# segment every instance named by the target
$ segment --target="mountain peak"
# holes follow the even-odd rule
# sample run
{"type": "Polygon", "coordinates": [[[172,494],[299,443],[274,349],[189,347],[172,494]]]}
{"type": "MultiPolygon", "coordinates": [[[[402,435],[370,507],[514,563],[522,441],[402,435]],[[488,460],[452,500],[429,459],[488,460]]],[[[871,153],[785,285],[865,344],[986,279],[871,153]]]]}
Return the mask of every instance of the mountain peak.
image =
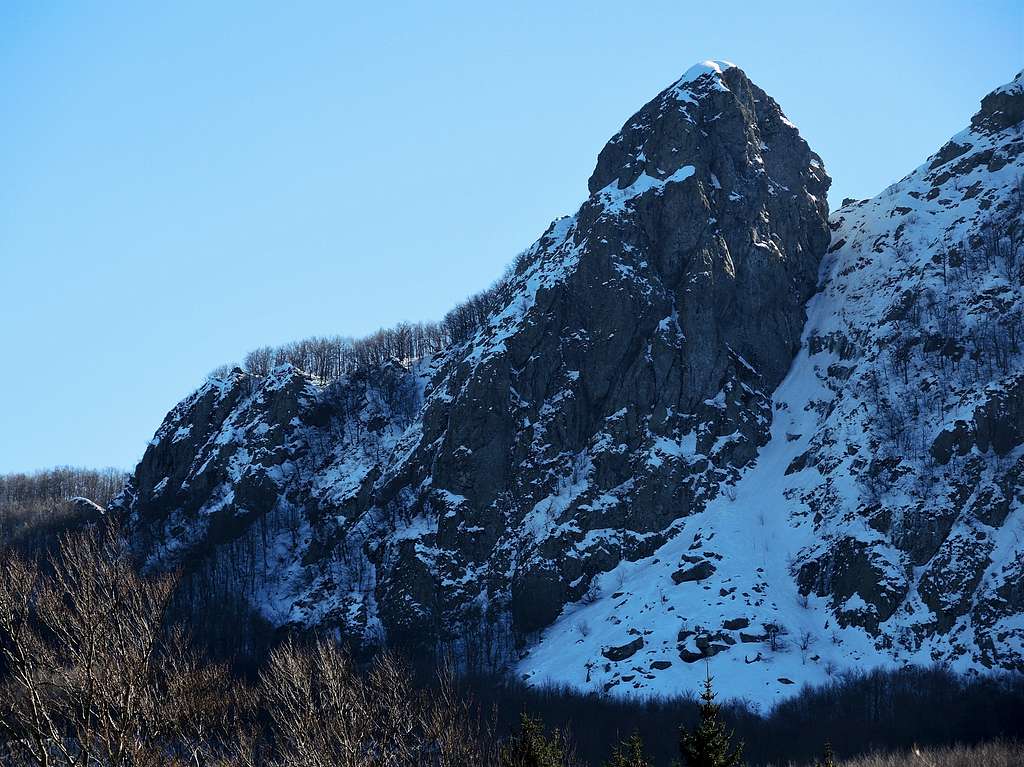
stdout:
{"type": "Polygon", "coordinates": [[[728,168],[758,165],[781,188],[806,188],[817,198],[823,200],[830,182],[817,155],[810,151],[795,127],[785,117],[777,103],[753,83],[740,68],[728,62],[707,60],[690,67],[681,78],[662,91],[627,120],[601,151],[588,185],[590,193],[627,189],[638,182],[646,189],[645,176],[661,182],[691,165],[697,178],[714,176],[720,183],[728,168]],[[712,167],[706,162],[711,155],[723,156],[723,167],[712,167]]]}
{"type": "Polygon", "coordinates": [[[972,117],[971,128],[988,133],[998,132],[1024,121],[1024,69],[1009,82],[995,89],[982,99],[980,111],[972,117]]]}
{"type": "Polygon", "coordinates": [[[706,75],[716,75],[720,77],[726,70],[739,67],[731,62],[723,60],[703,60],[690,67],[674,85],[676,87],[693,82],[706,75]]]}
{"type": "MultiPolygon", "coordinates": [[[[423,651],[448,641],[476,654],[478,619],[497,626],[496,662],[510,660],[517,644],[553,623],[566,605],[581,600],[599,573],[648,555],[675,535],[675,520],[698,513],[768,440],[771,392],[790,367],[828,240],[825,169],[775,103],[736,67],[710,61],[697,66],[638,111],[601,153],[591,185],[593,193],[574,216],[559,220],[523,255],[489,306],[474,307],[475,323],[423,358],[411,353],[391,369],[381,358],[326,385],[273,367],[218,388],[211,384],[170,413],[150,446],[122,503],[141,556],[155,567],[202,559],[239,540],[281,549],[281,566],[266,568],[248,598],[275,625],[334,626],[359,644],[386,640],[423,651]]],[[[685,587],[665,599],[688,609],[685,587]]]]}
{"type": "Polygon", "coordinates": [[[825,168],[775,102],[734,65],[703,61],[637,111],[601,151],[586,200],[575,215],[557,220],[494,289],[454,310],[425,346],[383,331],[380,349],[352,355],[357,365],[325,382],[291,367],[253,366],[209,382],[168,415],[112,513],[122,516],[139,556],[154,568],[200,563],[210,573],[233,561],[246,578],[220,580],[274,625],[326,629],[362,648],[385,642],[423,656],[439,651],[480,667],[513,667],[530,683],[551,682],[622,695],[682,690],[698,682],[711,655],[726,693],[768,701],[796,691],[789,680],[825,682],[838,667],[944,660],[966,669],[1023,667],[1024,563],[1019,534],[1024,512],[1015,493],[1024,474],[1024,375],[1020,374],[1021,300],[1019,176],[1024,159],[1024,140],[1012,127],[1024,90],[1012,82],[982,100],[983,130],[963,132],[926,164],[878,196],[843,209],[828,221],[825,168]]]}

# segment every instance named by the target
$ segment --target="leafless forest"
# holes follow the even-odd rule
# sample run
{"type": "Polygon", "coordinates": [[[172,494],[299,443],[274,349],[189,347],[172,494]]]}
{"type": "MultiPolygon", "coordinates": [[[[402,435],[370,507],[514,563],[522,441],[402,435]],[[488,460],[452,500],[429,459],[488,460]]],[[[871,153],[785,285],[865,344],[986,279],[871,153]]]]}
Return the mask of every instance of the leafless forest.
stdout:
{"type": "MultiPolygon", "coordinates": [[[[697,732],[704,715],[691,694],[672,701],[632,703],[556,690],[530,690],[498,678],[459,679],[444,669],[424,670],[390,654],[359,660],[327,637],[275,636],[249,672],[211,659],[200,637],[203,627],[176,603],[180,573],[143,576],[114,526],[90,521],[59,536],[59,546],[38,548],[32,535],[18,537],[19,547],[7,546],[0,570],[0,763],[14,765],[366,765],[497,765],[504,766],[605,764],[622,767],[666,765],[677,755],[679,730],[697,732]]],[[[827,738],[840,754],[868,753],[845,765],[1006,765],[1018,763],[1020,748],[1011,741],[976,747],[926,749],[919,758],[911,752],[908,732],[925,742],[978,741],[1020,733],[1021,680],[963,680],[937,669],[845,678],[829,688],[809,691],[764,715],[733,703],[714,710],[732,743],[745,742],[748,764],[780,764],[818,757],[827,738]],[[902,749],[899,754],[869,755],[881,749],[902,749]]],[[[56,472],[44,481],[54,493],[77,494],[82,482],[56,472]]],[[[118,477],[108,474],[89,479],[111,491],[118,477]]],[[[23,480],[5,482],[4,487],[27,486],[23,480]]]]}

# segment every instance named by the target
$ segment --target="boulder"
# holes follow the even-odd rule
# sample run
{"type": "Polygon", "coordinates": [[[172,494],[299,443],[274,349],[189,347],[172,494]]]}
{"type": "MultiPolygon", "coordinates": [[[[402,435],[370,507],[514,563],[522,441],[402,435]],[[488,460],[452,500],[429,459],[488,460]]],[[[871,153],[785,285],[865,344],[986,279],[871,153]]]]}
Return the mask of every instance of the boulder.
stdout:
{"type": "Polygon", "coordinates": [[[602,648],[601,653],[607,659],[613,661],[621,661],[627,659],[635,654],[640,649],[644,646],[644,641],[643,637],[637,637],[633,640],[620,646],[614,646],[602,648]]]}
{"type": "Polygon", "coordinates": [[[698,564],[687,568],[683,568],[674,572],[671,577],[674,583],[679,584],[686,582],[690,582],[703,580],[711,576],[715,571],[715,567],[709,562],[703,561],[698,564]]]}
{"type": "Polygon", "coordinates": [[[723,622],[723,627],[729,631],[747,628],[750,624],[749,619],[742,617],[724,620],[723,622]]]}

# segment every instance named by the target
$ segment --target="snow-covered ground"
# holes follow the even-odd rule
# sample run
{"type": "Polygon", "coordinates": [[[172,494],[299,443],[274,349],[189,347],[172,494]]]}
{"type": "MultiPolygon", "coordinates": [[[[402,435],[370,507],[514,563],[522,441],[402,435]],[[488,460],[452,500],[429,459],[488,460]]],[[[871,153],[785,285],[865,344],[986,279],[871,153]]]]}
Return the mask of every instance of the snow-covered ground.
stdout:
{"type": "Polygon", "coordinates": [[[678,521],[675,536],[649,558],[624,563],[599,578],[599,590],[591,604],[571,603],[517,667],[527,681],[556,683],[617,694],[675,695],[698,691],[706,671],[704,661],[683,662],[679,649],[700,653],[694,641],[703,634],[723,634],[736,642],[713,638],[710,643],[727,647],[708,660],[720,695],[767,703],[792,694],[800,682],[822,682],[841,669],[877,661],[872,641],[861,630],[839,628],[820,597],[801,598],[790,570],[800,551],[814,541],[809,517],[793,515],[793,497],[809,489],[814,480],[801,472],[785,475],[788,465],[805,450],[818,425],[818,414],[807,404],[833,396],[814,373],[822,361],[810,359],[806,344],[774,398],[775,416],[769,442],[735,485],[727,486],[702,512],[678,521]],[[715,572],[703,580],[675,583],[671,574],[700,561],[711,562],[715,572]],[[624,645],[642,635],[644,646],[627,659],[614,663],[601,654],[602,649],[624,645]],[[763,624],[775,623],[787,632],[775,640],[742,641],[740,635],[765,635],[763,624]],[[723,624],[745,618],[750,625],[729,631],[723,624]],[[679,643],[680,632],[694,632],[679,643]]]}
{"type": "MultiPolygon", "coordinates": [[[[982,479],[965,480],[966,464],[936,464],[928,450],[943,429],[971,418],[978,405],[1005,391],[1024,369],[1020,347],[1011,340],[1024,303],[1020,279],[1009,274],[1006,257],[978,258],[987,226],[1020,217],[1021,178],[1024,172],[1020,123],[1001,128],[979,118],[933,158],[871,200],[851,203],[833,215],[833,245],[820,266],[820,291],[811,299],[800,351],[774,396],[771,438],[735,484],[726,484],[702,512],[675,521],[668,542],[646,559],[623,563],[598,578],[587,599],[567,605],[556,622],[540,634],[516,667],[531,684],[556,683],[618,695],[673,695],[697,691],[708,662],[720,694],[768,705],[844,670],[940,661],[960,671],[982,671],[994,658],[1023,657],[1024,617],[1004,605],[1024,561],[1024,507],[1020,492],[1008,499],[1005,519],[954,508],[956,495],[1014,482],[1010,468],[1024,456],[1024,446],[1000,456],[974,445],[968,455],[982,479]],[[866,548],[879,579],[900,603],[889,615],[856,591],[842,597],[798,593],[799,567],[845,541],[866,548]],[[906,540],[931,526],[941,529],[949,524],[922,563],[906,540]],[[948,590],[949,607],[929,607],[921,597],[922,577],[948,590]],[[961,344],[972,363],[954,364],[935,351],[937,341],[961,344]],[[898,468],[869,489],[865,478],[875,458],[898,468]],[[1005,332],[1008,358],[996,365],[984,344],[1005,332]],[[978,613],[997,616],[993,626],[974,625],[978,613]],[[766,624],[784,630],[775,642],[766,636],[766,624]],[[675,582],[688,567],[700,579],[675,582]],[[880,511],[891,515],[890,523],[870,519],[880,511]]],[[[1024,84],[1021,75],[994,93],[1019,94],[1024,84]]],[[[693,439],[667,445],[668,452],[694,453],[693,439]]]]}

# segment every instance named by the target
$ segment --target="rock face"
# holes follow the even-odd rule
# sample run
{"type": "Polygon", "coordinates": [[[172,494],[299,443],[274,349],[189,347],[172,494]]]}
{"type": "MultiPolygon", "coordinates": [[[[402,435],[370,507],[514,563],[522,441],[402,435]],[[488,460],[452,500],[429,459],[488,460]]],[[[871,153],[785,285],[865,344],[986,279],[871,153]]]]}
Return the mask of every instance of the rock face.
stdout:
{"type": "Polygon", "coordinates": [[[813,518],[818,540],[799,553],[798,579],[802,593],[826,596],[840,623],[866,628],[883,645],[906,655],[970,666],[1024,669],[1024,635],[1020,626],[1020,607],[1001,596],[1020,570],[1024,455],[1024,361],[1021,344],[1024,321],[1024,197],[1020,180],[1024,171],[1024,77],[1020,76],[985,97],[969,128],[954,137],[929,161],[873,199],[847,205],[832,216],[833,244],[824,265],[825,291],[812,302],[808,334],[811,361],[824,387],[820,402],[824,411],[802,460],[801,476],[817,476],[801,496],[813,518]]]}
{"type": "Polygon", "coordinates": [[[521,260],[507,285],[504,305],[472,340],[432,359],[320,388],[299,370],[277,369],[264,381],[237,372],[207,384],[172,411],[149,447],[124,500],[142,548],[156,564],[196,556],[262,528],[282,525],[265,517],[294,517],[292,539],[276,545],[299,569],[266,577],[276,596],[318,594],[277,617],[304,623],[334,621],[356,636],[382,630],[392,641],[429,642],[466,636],[466,622],[479,622],[481,607],[517,641],[554,621],[564,604],[582,596],[592,577],[663,543],[674,520],[699,510],[768,438],[770,392],[782,379],[798,346],[804,313],[828,239],[823,166],[772,100],[735,67],[712,63],[696,67],[634,115],[601,152],[587,199],[575,216],[557,220],[521,260]],[[357,560],[367,588],[355,588],[336,563],[347,556],[357,560]],[[325,617],[322,594],[344,614],[325,617]]]}
{"type": "Polygon", "coordinates": [[[642,637],[637,638],[623,645],[602,649],[602,655],[609,660],[615,662],[621,661],[630,658],[639,650],[643,647],[644,641],[642,637]]]}
{"type": "Polygon", "coordinates": [[[970,664],[1014,666],[1018,631],[1005,618],[1021,611],[1021,555],[1010,531],[1020,526],[1020,347],[1012,344],[990,360],[971,345],[971,329],[1020,312],[1020,282],[997,278],[1002,233],[988,269],[971,266],[952,303],[968,308],[956,322],[938,315],[928,294],[970,259],[944,244],[984,240],[986,220],[1019,220],[1009,180],[1021,172],[1018,81],[986,98],[981,115],[926,165],[877,198],[844,207],[828,224],[825,169],[774,101],[731,64],[705,61],[633,115],[600,153],[586,200],[574,216],[559,219],[518,259],[494,310],[472,337],[429,359],[387,363],[326,383],[285,365],[260,378],[238,371],[209,381],[169,413],[114,509],[125,516],[139,552],[153,568],[177,565],[244,574],[236,588],[274,624],[332,628],[360,644],[398,643],[420,651],[453,650],[469,664],[500,666],[517,657],[524,677],[616,691],[691,688],[705,656],[744,672],[731,694],[780,695],[778,677],[813,680],[836,658],[861,664],[893,654],[953,658],[964,631],[973,631],[970,664]],[[765,626],[765,635],[736,633],[751,624],[765,626]],[[623,646],[626,625],[645,629],[623,646]]]}
{"type": "Polygon", "coordinates": [[[727,694],[763,700],[784,697],[791,681],[825,682],[831,669],[893,663],[946,663],[960,671],[1000,668],[1024,671],[1021,585],[1024,574],[1024,410],[1021,399],[1024,364],[1024,193],[1024,77],[987,95],[970,126],[912,173],[874,198],[846,205],[831,217],[832,242],[820,268],[820,291],[810,300],[802,344],[783,382],[773,391],[771,436],[735,483],[677,525],[680,532],[639,563],[623,563],[600,581],[615,587],[618,598],[568,606],[519,665],[528,678],[585,685],[568,659],[595,653],[590,645],[608,641],[618,624],[655,626],[631,663],[677,656],[684,661],[648,680],[636,677],[627,684],[615,667],[592,677],[613,690],[669,691],[696,686],[706,657],[727,694]],[[716,571],[700,582],[673,585],[701,557],[713,562],[716,571]],[[739,614],[764,632],[738,632],[739,645],[728,645],[739,614]],[[575,624],[590,627],[571,654],[564,649],[575,624]]]}

